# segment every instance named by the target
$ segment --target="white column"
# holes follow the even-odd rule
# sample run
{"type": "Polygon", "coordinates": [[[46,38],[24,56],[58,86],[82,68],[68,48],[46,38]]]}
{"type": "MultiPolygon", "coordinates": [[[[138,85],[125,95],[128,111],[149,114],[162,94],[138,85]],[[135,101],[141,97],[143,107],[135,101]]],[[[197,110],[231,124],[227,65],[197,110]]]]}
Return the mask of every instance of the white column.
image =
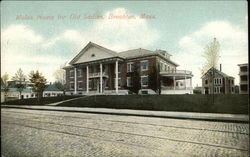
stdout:
{"type": "Polygon", "coordinates": [[[190,79],[190,89],[191,93],[193,88],[192,87],[192,76],[190,79]]]}
{"type": "Polygon", "coordinates": [[[115,83],[116,94],[118,94],[118,60],[116,61],[115,72],[116,76],[115,83]]]}
{"type": "Polygon", "coordinates": [[[86,92],[89,93],[89,70],[87,65],[86,68],[86,92]]]}
{"type": "Polygon", "coordinates": [[[175,80],[175,76],[173,76],[174,88],[175,91],[175,87],[176,83],[175,80]]]}
{"type": "Polygon", "coordinates": [[[74,68],[74,93],[77,94],[77,68],[74,68]]]}
{"type": "Polygon", "coordinates": [[[102,74],[102,64],[100,64],[100,93],[102,93],[102,81],[103,83],[102,74]]]}
{"type": "Polygon", "coordinates": [[[187,89],[186,82],[186,74],[185,76],[185,81],[184,86],[185,84],[185,91],[187,89]]]}

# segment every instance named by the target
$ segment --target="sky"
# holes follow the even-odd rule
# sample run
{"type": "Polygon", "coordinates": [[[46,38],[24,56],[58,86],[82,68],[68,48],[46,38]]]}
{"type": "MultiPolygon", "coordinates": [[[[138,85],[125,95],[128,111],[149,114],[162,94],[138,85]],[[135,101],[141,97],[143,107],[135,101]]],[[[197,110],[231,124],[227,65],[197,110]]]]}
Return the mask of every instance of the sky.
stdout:
{"type": "Polygon", "coordinates": [[[190,70],[193,74],[193,86],[201,85],[201,69],[205,63],[205,59],[203,56],[205,47],[216,38],[220,44],[220,56],[219,63],[222,64],[222,71],[231,76],[235,77],[235,83],[239,84],[239,68],[237,64],[248,63],[248,26],[247,1],[139,1],[135,2],[129,1],[84,1],[42,1],[38,2],[26,1],[1,1],[1,76],[6,72],[12,77],[20,67],[27,76],[31,70],[39,70],[47,79],[49,83],[55,81],[53,74],[62,65],[70,60],[83,49],[86,44],[90,41],[117,52],[123,51],[136,48],[142,48],[151,50],[162,49],[172,54],[171,60],[179,64],[178,70],[190,70]]]}

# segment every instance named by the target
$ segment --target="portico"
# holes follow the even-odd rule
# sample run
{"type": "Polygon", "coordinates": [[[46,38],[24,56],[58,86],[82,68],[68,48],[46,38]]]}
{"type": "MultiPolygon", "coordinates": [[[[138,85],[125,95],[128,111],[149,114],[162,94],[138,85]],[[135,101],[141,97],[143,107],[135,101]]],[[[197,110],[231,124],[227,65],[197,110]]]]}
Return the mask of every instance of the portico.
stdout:
{"type": "Polygon", "coordinates": [[[95,94],[104,94],[105,92],[105,88],[109,90],[114,89],[115,94],[119,94],[118,81],[119,72],[118,74],[119,65],[119,62],[123,59],[116,57],[115,58],[103,59],[102,60],[85,63],[73,65],[75,66],[74,71],[74,93],[76,94],[80,92],[78,88],[78,84],[77,83],[79,80],[77,72],[78,72],[78,69],[85,71],[85,75],[84,85],[86,85],[86,88],[84,88],[83,93],[90,94],[94,93],[95,94]],[[114,77],[114,82],[113,80],[114,77]]]}

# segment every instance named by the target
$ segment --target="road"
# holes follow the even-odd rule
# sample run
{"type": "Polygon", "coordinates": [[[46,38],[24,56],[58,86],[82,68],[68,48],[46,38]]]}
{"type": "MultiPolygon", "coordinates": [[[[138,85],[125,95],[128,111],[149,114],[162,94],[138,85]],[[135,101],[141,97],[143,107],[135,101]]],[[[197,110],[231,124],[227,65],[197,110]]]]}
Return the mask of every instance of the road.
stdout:
{"type": "Polygon", "coordinates": [[[248,124],[240,123],[232,123],[177,119],[159,118],[98,114],[50,111],[29,110],[21,109],[1,108],[1,144],[2,156],[7,157],[40,157],[44,156],[49,157],[59,157],[70,156],[74,157],[81,156],[99,156],[103,157],[108,156],[135,156],[150,157],[154,156],[181,157],[195,156],[222,157],[234,157],[238,156],[241,157],[248,156],[249,140],[249,128],[248,124]]]}

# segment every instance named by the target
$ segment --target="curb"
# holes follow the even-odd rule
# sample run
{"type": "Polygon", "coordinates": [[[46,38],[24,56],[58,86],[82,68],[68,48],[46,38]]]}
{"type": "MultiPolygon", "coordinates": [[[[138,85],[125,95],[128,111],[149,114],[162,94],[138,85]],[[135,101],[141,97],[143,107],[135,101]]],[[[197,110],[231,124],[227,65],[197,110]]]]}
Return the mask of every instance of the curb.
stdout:
{"type": "Polygon", "coordinates": [[[118,115],[129,116],[151,117],[162,118],[182,119],[191,120],[213,121],[216,122],[224,122],[243,123],[249,123],[248,115],[244,115],[244,117],[236,118],[219,117],[193,116],[184,115],[181,113],[183,115],[178,116],[174,115],[168,115],[158,114],[143,113],[142,114],[143,110],[135,110],[138,112],[142,112],[140,113],[130,113],[123,110],[115,110],[119,112],[112,111],[114,112],[106,111],[94,111],[93,108],[84,108],[84,110],[79,110],[82,108],[77,109],[73,109],[69,107],[69,109],[61,109],[57,107],[51,108],[40,108],[36,106],[35,108],[30,107],[26,106],[14,106],[6,105],[2,106],[1,104],[1,108],[7,108],[24,109],[33,110],[50,111],[69,112],[85,113],[98,114],[118,115]]]}

